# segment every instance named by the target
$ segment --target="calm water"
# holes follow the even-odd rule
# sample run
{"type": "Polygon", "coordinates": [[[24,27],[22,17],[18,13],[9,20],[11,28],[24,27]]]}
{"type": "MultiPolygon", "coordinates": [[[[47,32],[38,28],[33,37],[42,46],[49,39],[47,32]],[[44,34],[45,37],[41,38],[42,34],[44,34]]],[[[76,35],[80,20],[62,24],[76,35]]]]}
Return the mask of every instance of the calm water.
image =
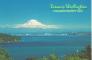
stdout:
{"type": "Polygon", "coordinates": [[[5,44],[0,44],[0,46],[6,49],[11,56],[13,56],[14,60],[24,60],[28,57],[33,56],[38,56],[36,57],[42,56],[46,56],[54,53],[60,56],[62,56],[76,52],[77,52],[83,49],[86,45],[90,44],[90,40],[91,40],[89,35],[85,36],[39,36],[41,37],[35,36],[30,36],[32,37],[28,36],[23,36],[21,40],[23,43],[19,43],[5,44]]]}

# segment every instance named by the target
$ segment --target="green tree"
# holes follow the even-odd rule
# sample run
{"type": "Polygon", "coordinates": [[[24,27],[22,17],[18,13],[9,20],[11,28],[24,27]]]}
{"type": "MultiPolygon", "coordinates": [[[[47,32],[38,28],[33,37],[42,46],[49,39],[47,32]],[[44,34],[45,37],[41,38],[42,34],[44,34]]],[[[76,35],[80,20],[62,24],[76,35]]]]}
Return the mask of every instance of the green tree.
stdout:
{"type": "Polygon", "coordinates": [[[54,54],[52,54],[49,56],[49,60],[59,60],[59,57],[54,54]]]}
{"type": "Polygon", "coordinates": [[[7,52],[6,53],[5,49],[0,48],[0,60],[11,60],[11,58],[7,52]]]}

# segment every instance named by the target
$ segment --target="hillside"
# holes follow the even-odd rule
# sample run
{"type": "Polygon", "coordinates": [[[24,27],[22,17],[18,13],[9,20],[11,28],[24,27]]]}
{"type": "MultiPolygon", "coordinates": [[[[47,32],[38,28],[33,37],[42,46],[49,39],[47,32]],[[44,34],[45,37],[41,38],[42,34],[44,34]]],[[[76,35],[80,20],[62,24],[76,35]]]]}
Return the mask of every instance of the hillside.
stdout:
{"type": "Polygon", "coordinates": [[[14,36],[2,33],[0,33],[0,43],[8,43],[13,42],[17,42],[21,39],[20,38],[19,36],[14,36]]]}

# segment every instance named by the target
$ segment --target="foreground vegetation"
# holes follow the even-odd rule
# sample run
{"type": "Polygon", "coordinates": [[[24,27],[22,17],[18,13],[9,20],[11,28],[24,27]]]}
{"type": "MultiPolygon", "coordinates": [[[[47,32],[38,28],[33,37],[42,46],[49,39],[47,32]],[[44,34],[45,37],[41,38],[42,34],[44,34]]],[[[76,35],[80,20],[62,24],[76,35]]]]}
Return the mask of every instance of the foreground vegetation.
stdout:
{"type": "Polygon", "coordinates": [[[39,58],[40,57],[32,57],[25,59],[28,60],[91,60],[91,46],[89,44],[86,48],[81,51],[76,53],[76,52],[70,54],[63,57],[61,57],[55,54],[52,54],[48,56],[44,56],[39,58]]]}
{"type": "Polygon", "coordinates": [[[12,60],[12,59],[9,55],[5,49],[0,48],[0,60],[12,60]]]}
{"type": "MultiPolygon", "coordinates": [[[[63,57],[61,57],[55,54],[47,55],[49,56],[36,57],[30,57],[25,60],[91,60],[91,49],[90,45],[88,46],[84,49],[77,53],[72,53],[63,57]]],[[[15,60],[13,59],[12,59],[10,55],[8,54],[10,53],[6,53],[8,52],[4,49],[0,48],[0,60],[15,60]]]]}
{"type": "Polygon", "coordinates": [[[20,39],[21,38],[17,36],[7,35],[9,34],[0,33],[0,43],[7,43],[14,42],[18,42],[20,39]]]}

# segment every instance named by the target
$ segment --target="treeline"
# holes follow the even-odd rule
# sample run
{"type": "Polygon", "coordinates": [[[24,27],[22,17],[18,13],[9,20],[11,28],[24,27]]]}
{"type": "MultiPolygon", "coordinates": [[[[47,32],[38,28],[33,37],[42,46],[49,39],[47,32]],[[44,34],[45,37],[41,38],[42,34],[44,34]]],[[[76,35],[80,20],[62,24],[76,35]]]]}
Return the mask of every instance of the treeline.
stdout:
{"type": "Polygon", "coordinates": [[[21,39],[20,38],[19,36],[13,36],[8,34],[0,33],[0,43],[6,43],[13,42],[17,42],[21,39]]]}

